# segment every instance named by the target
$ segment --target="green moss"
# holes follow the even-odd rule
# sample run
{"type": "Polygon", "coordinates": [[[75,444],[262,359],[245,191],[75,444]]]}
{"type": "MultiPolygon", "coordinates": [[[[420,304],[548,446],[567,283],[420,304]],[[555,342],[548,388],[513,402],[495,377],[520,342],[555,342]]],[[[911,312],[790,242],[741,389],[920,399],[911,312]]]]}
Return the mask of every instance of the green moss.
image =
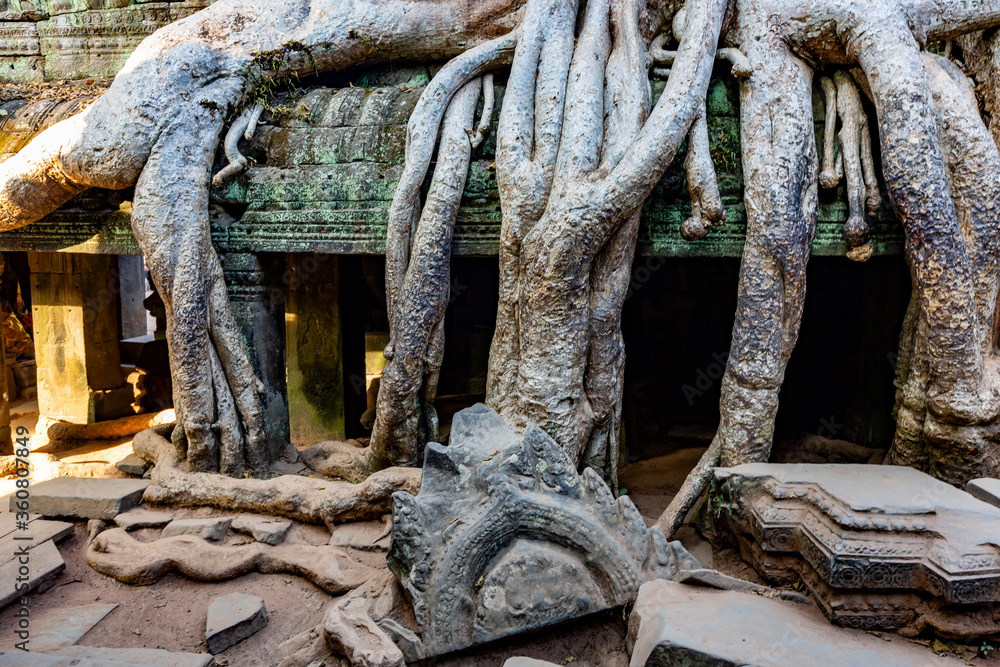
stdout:
{"type": "Polygon", "coordinates": [[[305,93],[299,86],[299,76],[297,71],[291,67],[291,58],[299,54],[305,54],[315,71],[315,64],[310,48],[302,42],[292,40],[273,50],[258,52],[237,74],[245,80],[244,99],[234,107],[231,119],[236,117],[248,108],[259,105],[275,118],[296,118],[300,120],[308,120],[309,110],[302,107],[298,107],[293,103],[305,93]],[[283,99],[278,102],[279,94],[283,99]]]}

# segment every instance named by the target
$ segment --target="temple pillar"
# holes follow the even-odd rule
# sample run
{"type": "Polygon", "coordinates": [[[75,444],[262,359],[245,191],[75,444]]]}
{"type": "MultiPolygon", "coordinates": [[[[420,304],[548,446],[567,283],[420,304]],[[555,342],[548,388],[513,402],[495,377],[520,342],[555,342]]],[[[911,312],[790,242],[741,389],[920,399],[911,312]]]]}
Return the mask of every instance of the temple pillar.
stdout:
{"type": "Polygon", "coordinates": [[[147,328],[147,312],[143,305],[143,301],[146,297],[146,280],[143,257],[136,255],[122,255],[117,257],[121,334],[122,339],[144,336],[148,333],[147,328]]]}
{"type": "Polygon", "coordinates": [[[78,424],[85,424],[121,417],[132,413],[133,392],[123,376],[119,353],[118,289],[115,274],[115,256],[45,252],[29,253],[38,387],[39,412],[42,416],[78,424]]]}
{"type": "MultiPolygon", "coordinates": [[[[0,455],[9,455],[14,453],[12,440],[10,410],[10,393],[8,385],[8,375],[6,366],[4,366],[3,371],[0,375],[0,455]]],[[[0,334],[0,359],[6,359],[3,336],[0,334]]],[[[0,273],[4,271],[5,263],[3,255],[0,253],[0,273]]]]}
{"type": "Polygon", "coordinates": [[[288,254],[286,258],[287,299],[285,316],[287,377],[291,442],[299,447],[327,440],[341,440],[345,439],[344,376],[340,307],[339,257],[331,255],[311,254],[288,254]]]}
{"type": "Polygon", "coordinates": [[[289,416],[285,372],[285,323],[284,256],[275,254],[220,253],[224,273],[232,309],[243,336],[252,366],[265,389],[262,399],[271,461],[276,460],[284,454],[289,443],[289,416]]]}

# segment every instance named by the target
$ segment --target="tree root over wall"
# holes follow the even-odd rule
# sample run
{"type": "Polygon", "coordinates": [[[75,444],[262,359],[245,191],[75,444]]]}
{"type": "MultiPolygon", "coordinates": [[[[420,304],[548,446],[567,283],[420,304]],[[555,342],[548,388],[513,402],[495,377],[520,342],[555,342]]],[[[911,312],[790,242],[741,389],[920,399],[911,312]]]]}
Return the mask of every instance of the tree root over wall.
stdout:
{"type": "Polygon", "coordinates": [[[337,524],[352,521],[376,519],[392,510],[392,493],[397,491],[418,492],[420,483],[420,470],[411,468],[388,468],[372,475],[359,484],[318,479],[294,475],[285,475],[266,480],[233,478],[220,474],[187,472],[183,470],[174,444],[153,429],[137,434],[132,446],[139,456],[155,464],[152,474],[152,484],[145,492],[145,500],[152,503],[213,507],[224,510],[261,513],[286,517],[309,523],[324,523],[331,528],[337,524]]]}

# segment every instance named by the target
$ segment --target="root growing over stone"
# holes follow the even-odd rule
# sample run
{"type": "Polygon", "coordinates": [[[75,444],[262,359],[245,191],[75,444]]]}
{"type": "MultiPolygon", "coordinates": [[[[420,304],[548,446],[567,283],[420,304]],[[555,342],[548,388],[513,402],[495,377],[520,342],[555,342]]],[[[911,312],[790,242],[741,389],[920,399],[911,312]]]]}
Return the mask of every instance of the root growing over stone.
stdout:
{"type": "Polygon", "coordinates": [[[330,527],[349,521],[376,519],[392,510],[392,493],[404,490],[415,494],[419,488],[420,470],[405,468],[388,468],[372,475],[360,484],[287,475],[265,480],[232,478],[219,474],[187,472],[180,467],[180,460],[173,444],[153,429],[137,434],[132,446],[138,455],[154,464],[151,486],[147,488],[144,498],[147,502],[194,506],[209,506],[232,511],[261,513],[286,517],[310,523],[323,523],[330,527]]]}

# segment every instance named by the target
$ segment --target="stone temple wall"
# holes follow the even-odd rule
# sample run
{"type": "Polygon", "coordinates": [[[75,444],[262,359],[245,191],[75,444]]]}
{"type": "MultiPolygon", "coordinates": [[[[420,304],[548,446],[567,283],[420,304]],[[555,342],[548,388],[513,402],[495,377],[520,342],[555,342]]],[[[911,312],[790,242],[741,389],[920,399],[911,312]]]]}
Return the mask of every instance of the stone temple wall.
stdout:
{"type": "Polygon", "coordinates": [[[98,79],[114,76],[137,45],[146,37],[162,26],[191,14],[207,6],[212,0],[185,0],[165,2],[141,2],[127,0],[0,0],[0,83],[26,84],[56,81],[98,79]]]}

